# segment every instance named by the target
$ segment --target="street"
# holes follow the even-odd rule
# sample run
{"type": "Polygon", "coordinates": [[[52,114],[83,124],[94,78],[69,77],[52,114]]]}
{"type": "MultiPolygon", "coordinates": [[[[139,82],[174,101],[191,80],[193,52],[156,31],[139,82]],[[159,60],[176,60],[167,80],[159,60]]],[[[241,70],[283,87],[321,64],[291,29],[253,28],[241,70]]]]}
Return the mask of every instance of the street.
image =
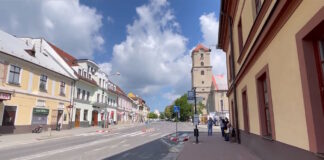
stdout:
{"type": "MultiPolygon", "coordinates": [[[[169,143],[162,138],[175,132],[175,123],[169,122],[152,122],[151,124],[117,130],[113,130],[110,132],[103,132],[77,133],[72,136],[55,139],[39,141],[34,143],[17,145],[0,148],[0,159],[22,160],[41,159],[53,160],[60,159],[76,159],[74,160],[91,159],[163,159],[168,153],[173,144],[167,144],[169,143]]],[[[178,131],[191,131],[193,127],[191,123],[178,123],[178,131]]]]}

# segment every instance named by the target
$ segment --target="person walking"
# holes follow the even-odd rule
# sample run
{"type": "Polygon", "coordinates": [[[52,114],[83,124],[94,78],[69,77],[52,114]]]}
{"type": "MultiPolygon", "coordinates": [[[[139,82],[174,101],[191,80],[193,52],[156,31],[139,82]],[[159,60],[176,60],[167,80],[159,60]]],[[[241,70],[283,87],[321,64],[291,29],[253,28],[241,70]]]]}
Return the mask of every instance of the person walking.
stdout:
{"type": "Polygon", "coordinates": [[[208,127],[208,136],[212,136],[212,133],[213,121],[211,117],[209,117],[209,119],[207,123],[208,127]]]}
{"type": "Polygon", "coordinates": [[[225,141],[229,141],[228,137],[229,133],[229,127],[228,126],[229,122],[227,117],[225,117],[224,124],[224,137],[225,141]]]}
{"type": "Polygon", "coordinates": [[[221,117],[220,116],[220,121],[219,119],[221,129],[222,137],[226,136],[225,135],[224,130],[225,125],[224,124],[225,122],[223,118],[221,117]]]}

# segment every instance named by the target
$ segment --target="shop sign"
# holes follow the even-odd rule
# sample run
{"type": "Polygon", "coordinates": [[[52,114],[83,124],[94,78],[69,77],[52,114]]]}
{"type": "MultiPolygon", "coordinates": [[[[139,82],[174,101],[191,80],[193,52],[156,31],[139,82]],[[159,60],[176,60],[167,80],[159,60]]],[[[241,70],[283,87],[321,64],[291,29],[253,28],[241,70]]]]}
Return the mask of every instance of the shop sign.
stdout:
{"type": "Polygon", "coordinates": [[[0,100],[10,100],[11,98],[11,94],[10,93],[6,93],[0,92],[0,100]]]}
{"type": "Polygon", "coordinates": [[[33,108],[33,114],[37,114],[48,115],[49,113],[49,109],[41,108],[33,108]]]}

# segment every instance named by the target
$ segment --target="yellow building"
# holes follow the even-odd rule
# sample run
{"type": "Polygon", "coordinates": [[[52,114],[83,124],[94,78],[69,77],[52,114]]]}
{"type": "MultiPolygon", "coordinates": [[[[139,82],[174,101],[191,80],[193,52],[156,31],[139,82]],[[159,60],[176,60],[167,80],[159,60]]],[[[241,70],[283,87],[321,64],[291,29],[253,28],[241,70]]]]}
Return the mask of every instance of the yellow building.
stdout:
{"type": "Polygon", "coordinates": [[[55,52],[48,44],[45,40],[41,39],[17,38],[0,30],[0,117],[0,133],[31,133],[36,126],[42,125],[45,130],[49,127],[53,129],[62,128],[67,128],[69,123],[69,109],[71,97],[71,86],[75,78],[68,66],[55,52]]]}
{"type": "Polygon", "coordinates": [[[218,47],[224,50],[227,56],[228,78],[229,89],[228,94],[230,106],[231,120],[240,131],[239,137],[242,144],[248,146],[263,159],[292,159],[296,160],[300,159],[307,160],[323,158],[324,148],[324,70],[324,0],[243,0],[239,1],[233,0],[221,0],[220,25],[218,47]]]}

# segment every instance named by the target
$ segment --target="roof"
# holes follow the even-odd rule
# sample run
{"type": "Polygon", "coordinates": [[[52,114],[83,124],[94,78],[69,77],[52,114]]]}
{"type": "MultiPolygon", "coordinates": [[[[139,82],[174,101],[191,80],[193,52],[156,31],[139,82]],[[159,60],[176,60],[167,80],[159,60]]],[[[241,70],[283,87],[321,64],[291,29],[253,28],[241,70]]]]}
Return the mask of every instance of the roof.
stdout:
{"type": "Polygon", "coordinates": [[[77,61],[77,59],[71,55],[67,53],[53,44],[49,42],[48,42],[55,51],[62,57],[69,66],[78,66],[77,61]]]}
{"type": "Polygon", "coordinates": [[[192,52],[192,53],[197,52],[200,50],[202,50],[206,52],[210,52],[211,50],[203,45],[202,44],[198,44],[192,52]]]}
{"type": "Polygon", "coordinates": [[[213,75],[212,78],[212,85],[213,85],[215,90],[228,90],[227,83],[227,81],[224,75],[213,75]]]}
{"type": "Polygon", "coordinates": [[[70,78],[74,79],[77,78],[60,63],[60,59],[57,58],[56,54],[46,42],[44,39],[19,38],[18,38],[7,33],[1,30],[0,31],[0,51],[11,56],[15,57],[36,65],[47,69],[67,77],[70,78]],[[30,54],[25,50],[32,50],[36,53],[34,54],[30,54]]]}

